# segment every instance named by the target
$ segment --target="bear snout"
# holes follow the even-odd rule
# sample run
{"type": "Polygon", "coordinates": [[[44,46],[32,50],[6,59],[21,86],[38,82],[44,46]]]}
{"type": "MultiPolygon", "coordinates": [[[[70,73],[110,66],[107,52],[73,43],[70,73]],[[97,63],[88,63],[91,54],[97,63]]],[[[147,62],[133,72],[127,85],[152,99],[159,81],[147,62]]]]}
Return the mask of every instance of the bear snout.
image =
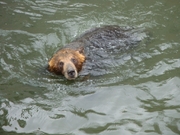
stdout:
{"type": "Polygon", "coordinates": [[[71,70],[69,71],[68,72],[68,76],[72,78],[74,78],[75,74],[75,70],[71,70]]]}
{"type": "Polygon", "coordinates": [[[78,74],[75,66],[74,65],[69,63],[70,64],[65,65],[65,69],[64,76],[69,80],[75,80],[73,79],[77,78],[78,74]]]}

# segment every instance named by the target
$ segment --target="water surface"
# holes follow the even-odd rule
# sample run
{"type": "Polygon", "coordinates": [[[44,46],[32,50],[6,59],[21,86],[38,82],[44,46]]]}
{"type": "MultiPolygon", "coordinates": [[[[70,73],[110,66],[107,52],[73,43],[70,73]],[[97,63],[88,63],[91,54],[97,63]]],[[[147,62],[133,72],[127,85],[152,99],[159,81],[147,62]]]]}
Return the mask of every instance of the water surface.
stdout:
{"type": "Polygon", "coordinates": [[[180,0],[161,0],[157,1],[153,0],[149,1],[139,0],[110,0],[112,1],[101,0],[95,1],[71,0],[46,0],[42,1],[34,0],[30,1],[10,0],[12,1],[1,0],[0,3],[0,135],[11,134],[60,134],[79,135],[90,134],[115,135],[119,134],[132,135],[180,135],[180,29],[180,0]],[[111,71],[106,74],[101,76],[91,77],[84,80],[68,81],[64,78],[53,74],[45,70],[46,64],[56,50],[60,47],[70,42],[87,30],[102,25],[110,25],[131,26],[145,29],[149,34],[148,40],[143,41],[135,48],[119,54],[120,59],[118,63],[112,63],[116,65],[111,71]]]}

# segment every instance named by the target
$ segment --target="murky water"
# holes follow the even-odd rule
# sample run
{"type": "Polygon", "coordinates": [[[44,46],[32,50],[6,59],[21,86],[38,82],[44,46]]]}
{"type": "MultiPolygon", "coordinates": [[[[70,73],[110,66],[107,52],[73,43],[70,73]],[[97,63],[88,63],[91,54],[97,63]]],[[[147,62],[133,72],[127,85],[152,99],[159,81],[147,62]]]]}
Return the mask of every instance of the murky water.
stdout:
{"type": "Polygon", "coordinates": [[[25,133],[34,134],[59,134],[80,135],[88,134],[117,135],[121,134],[128,135],[180,135],[180,7],[180,0],[161,0],[157,1],[153,0],[149,1],[141,0],[110,0],[112,1],[100,0],[87,1],[79,0],[43,0],[45,1],[37,0],[10,0],[12,1],[1,0],[0,3],[0,135],[25,133]],[[131,49],[126,52],[119,54],[121,59],[118,64],[108,73],[101,76],[91,77],[87,79],[70,82],[63,78],[48,72],[45,69],[48,60],[59,47],[70,42],[76,37],[91,28],[108,24],[113,24],[123,26],[131,26],[144,28],[149,34],[149,38],[135,48],[131,49]]]}

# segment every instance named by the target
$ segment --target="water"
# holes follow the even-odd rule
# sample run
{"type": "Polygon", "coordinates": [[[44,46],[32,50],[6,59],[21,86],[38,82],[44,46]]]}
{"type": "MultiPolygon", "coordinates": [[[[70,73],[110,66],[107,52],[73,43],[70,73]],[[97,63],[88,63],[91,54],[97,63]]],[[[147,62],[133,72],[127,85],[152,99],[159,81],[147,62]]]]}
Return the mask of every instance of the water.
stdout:
{"type": "Polygon", "coordinates": [[[89,1],[78,0],[70,1],[67,0],[61,1],[52,0],[36,1],[23,0],[25,1],[15,0],[9,1],[1,0],[0,3],[0,100],[0,135],[11,134],[67,134],[72,135],[76,134],[80,135],[89,134],[115,135],[119,134],[132,135],[180,135],[180,29],[180,0],[161,0],[157,1],[153,0],[149,1],[139,0],[134,1],[130,0],[117,0],[105,1],[107,0],[89,1]],[[46,64],[56,50],[61,46],[72,41],[76,37],[92,27],[110,24],[125,26],[131,26],[144,28],[149,34],[149,39],[143,42],[135,48],[121,54],[119,54],[122,60],[113,68],[111,72],[102,76],[91,77],[84,80],[79,80],[72,82],[48,72],[45,69],[46,64]]]}

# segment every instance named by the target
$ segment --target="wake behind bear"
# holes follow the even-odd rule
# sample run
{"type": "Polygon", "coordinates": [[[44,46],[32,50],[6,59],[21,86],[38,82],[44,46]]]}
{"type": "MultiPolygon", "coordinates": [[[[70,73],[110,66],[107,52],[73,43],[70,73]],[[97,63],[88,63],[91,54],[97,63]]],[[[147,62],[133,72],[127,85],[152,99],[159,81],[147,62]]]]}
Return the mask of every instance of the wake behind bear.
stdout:
{"type": "Polygon", "coordinates": [[[146,37],[146,34],[141,30],[128,27],[124,27],[114,26],[110,25],[110,26],[97,27],[86,32],[72,42],[66,45],[55,53],[51,59],[49,61],[48,65],[48,69],[49,71],[59,75],[59,74],[63,75],[69,80],[73,80],[77,78],[79,73],[79,72],[83,72],[87,75],[88,74],[98,75],[103,70],[112,65],[111,61],[115,55],[132,47],[136,45],[146,37]]]}

